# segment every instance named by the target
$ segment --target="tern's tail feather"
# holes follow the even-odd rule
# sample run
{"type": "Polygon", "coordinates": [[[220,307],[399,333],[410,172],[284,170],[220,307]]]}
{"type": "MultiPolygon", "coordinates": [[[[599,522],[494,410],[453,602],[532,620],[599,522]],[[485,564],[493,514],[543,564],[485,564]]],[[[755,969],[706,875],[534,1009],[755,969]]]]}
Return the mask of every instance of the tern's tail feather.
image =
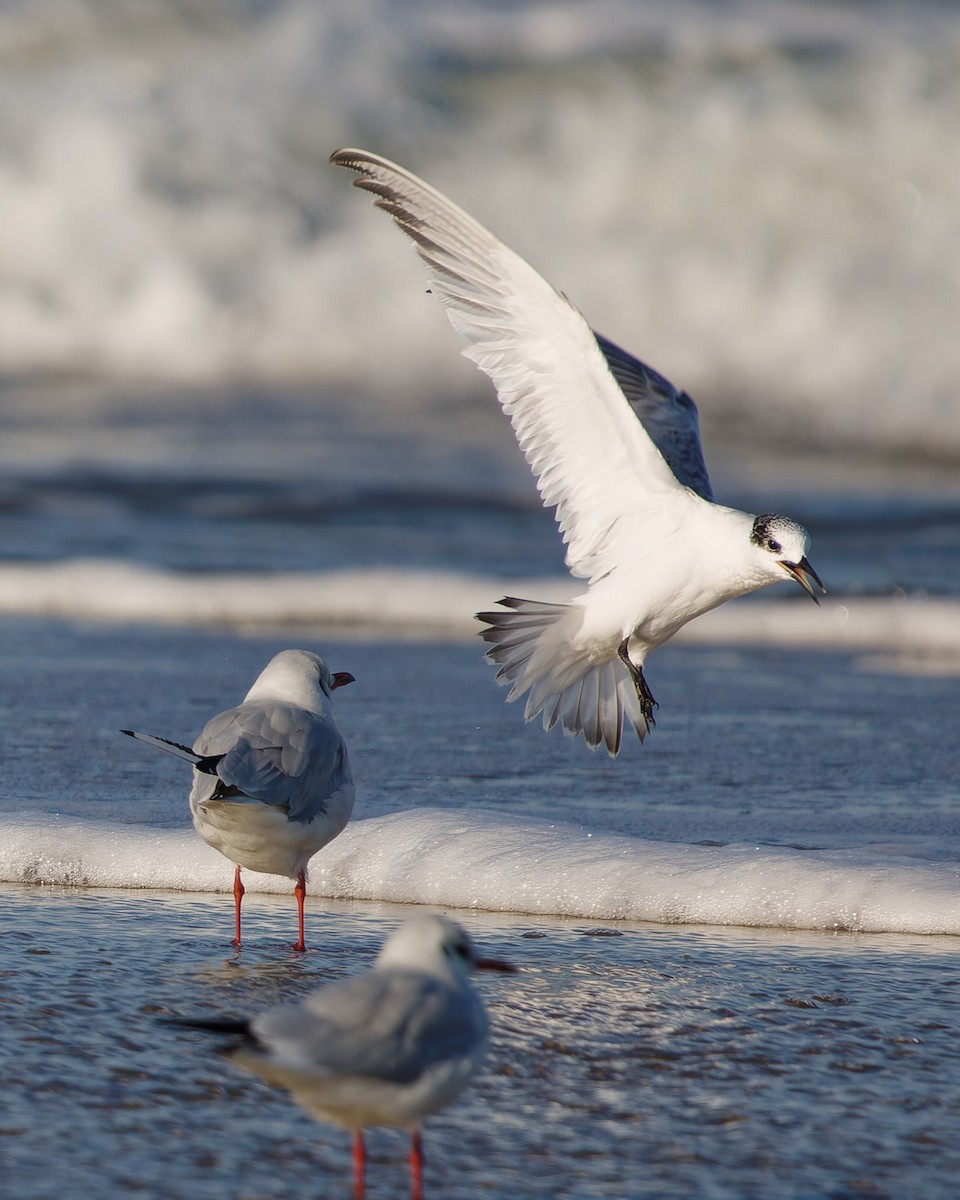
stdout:
{"type": "Polygon", "coordinates": [[[650,728],[630,674],[615,650],[603,661],[589,660],[577,649],[575,639],[583,614],[576,606],[506,597],[499,602],[505,610],[476,614],[487,626],[480,636],[491,645],[486,654],[488,661],[498,664],[497,680],[503,685],[512,685],[508,700],[512,701],[529,691],[524,716],[528,721],[542,712],[544,729],[548,730],[558,723],[569,736],[581,735],[594,750],[603,742],[612,757],[619,752],[624,721],[630,722],[642,741],[650,728]]]}

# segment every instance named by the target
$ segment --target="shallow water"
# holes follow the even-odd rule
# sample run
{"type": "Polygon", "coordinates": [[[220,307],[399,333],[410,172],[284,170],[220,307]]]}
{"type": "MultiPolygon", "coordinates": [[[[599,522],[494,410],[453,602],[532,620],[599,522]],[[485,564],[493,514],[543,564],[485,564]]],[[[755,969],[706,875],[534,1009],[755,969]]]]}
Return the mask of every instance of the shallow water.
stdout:
{"type": "MultiPolygon", "coordinates": [[[[959,997],[955,939],[802,934],[539,919],[458,913],[485,951],[507,957],[520,968],[518,976],[480,980],[494,1029],[493,1051],[481,1079],[458,1103],[427,1124],[427,1190],[432,1197],[681,1197],[952,1197],[960,1159],[953,1134],[960,1109],[960,1075],[955,1034],[959,997]]],[[[291,910],[287,899],[249,896],[247,944],[239,953],[226,946],[225,897],[7,887],[1,889],[4,1022],[9,1050],[2,1135],[5,1173],[23,1200],[146,1195],[158,1200],[256,1200],[349,1195],[349,1137],[312,1121],[286,1098],[215,1057],[216,1038],[162,1027],[163,1013],[254,1012],[368,964],[385,933],[410,910],[394,906],[309,902],[313,945],[304,957],[288,950],[291,910]]],[[[381,1131],[371,1135],[370,1197],[405,1195],[405,1144],[401,1134],[381,1131]]]]}
{"type": "MultiPolygon", "coordinates": [[[[241,638],[235,633],[0,620],[0,642],[10,684],[0,704],[8,749],[0,805],[0,878],[8,881],[210,890],[231,885],[230,865],[192,834],[185,798],[190,771],[176,760],[119,735],[131,727],[189,742],[210,714],[234,703],[274,652],[297,643],[323,651],[335,670],[349,669],[358,681],[337,695],[337,717],[350,749],[359,791],[353,822],[312,864],[313,894],[586,916],[923,933],[960,933],[957,868],[960,842],[954,799],[954,746],[942,737],[941,714],[953,703],[956,679],[902,663],[898,669],[856,655],[775,649],[666,646],[657,654],[648,674],[661,702],[657,727],[644,746],[630,741],[616,761],[523,721],[519,706],[506,705],[477,644],[357,641],[297,633],[241,638]]],[[[288,891],[286,880],[250,875],[251,888],[288,891]]]]}
{"type": "MultiPolygon", "coordinates": [[[[518,977],[479,981],[496,1031],[489,1067],[467,1096],[427,1125],[427,1196],[527,1198],[893,1198],[955,1195],[960,1074],[957,1068],[958,938],[816,933],[457,911],[485,949],[517,963],[518,977]]],[[[650,740],[613,762],[527,726],[490,681],[478,646],[299,639],[358,676],[336,705],[358,767],[358,821],[314,861],[314,887],[323,886],[344,842],[363,882],[399,878],[426,903],[444,886],[547,889],[561,881],[587,906],[597,886],[581,860],[584,836],[644,838],[636,886],[661,855],[669,856],[664,894],[690,906],[703,887],[669,855],[721,855],[712,893],[729,889],[756,921],[769,920],[770,880],[735,872],[737,859],[761,849],[816,864],[832,853],[865,855],[891,913],[910,914],[915,888],[897,883],[906,861],[949,884],[957,839],[950,757],[938,724],[956,682],[934,674],[879,675],[850,655],[667,646],[656,658],[661,721],[650,740]],[[516,820],[534,824],[499,857],[460,854],[458,837],[506,838],[516,820]],[[560,856],[537,861],[529,852],[545,827],[554,831],[560,856]],[[365,843],[364,827],[388,821],[420,821],[391,843],[389,827],[365,843]],[[459,820],[464,831],[433,847],[430,826],[459,820]]],[[[210,1039],[157,1025],[163,1012],[253,1012],[368,964],[384,936],[409,909],[389,904],[308,899],[307,956],[292,953],[292,897],[247,892],[244,950],[232,952],[230,895],[4,885],[0,890],[0,960],[6,1056],[2,1154],[22,1200],[147,1196],[155,1200],[256,1200],[349,1195],[349,1137],[304,1116],[288,1100],[217,1059],[210,1039]]],[[[8,751],[2,818],[53,832],[69,817],[86,847],[99,839],[117,877],[133,882],[169,859],[164,838],[184,837],[183,886],[230,887],[231,867],[190,834],[181,766],[117,734],[129,722],[187,737],[202,715],[229,699],[281,643],[276,637],[10,620],[0,625],[11,684],[4,698],[8,751]],[[132,838],[128,856],[109,847],[113,830],[132,838]]],[[[370,1198],[406,1195],[405,1140],[384,1130],[371,1136],[370,1198]]],[[[786,858],[781,873],[802,901],[807,878],[786,858]]],[[[848,884],[857,866],[849,861],[836,878],[848,884]]]]}
{"type": "Polygon", "coordinates": [[[661,704],[656,728],[643,745],[631,738],[616,761],[524,719],[521,704],[506,704],[477,638],[466,644],[343,639],[311,629],[266,635],[0,618],[0,644],[10,685],[0,702],[9,748],[0,815],[47,813],[132,826],[189,827],[184,801],[190,777],[181,764],[118,735],[121,728],[140,728],[182,741],[193,738],[210,714],[236,702],[268,659],[282,647],[301,644],[324,653],[334,670],[351,670],[358,682],[337,694],[337,720],[348,741],[360,792],[355,819],[414,809],[478,809],[584,825],[593,830],[680,841],[762,843],[819,847],[914,846],[923,854],[960,852],[954,794],[955,746],[943,736],[942,716],[956,696],[956,676],[928,670],[924,660],[773,647],[667,645],[652,655],[647,674],[661,704]]]}

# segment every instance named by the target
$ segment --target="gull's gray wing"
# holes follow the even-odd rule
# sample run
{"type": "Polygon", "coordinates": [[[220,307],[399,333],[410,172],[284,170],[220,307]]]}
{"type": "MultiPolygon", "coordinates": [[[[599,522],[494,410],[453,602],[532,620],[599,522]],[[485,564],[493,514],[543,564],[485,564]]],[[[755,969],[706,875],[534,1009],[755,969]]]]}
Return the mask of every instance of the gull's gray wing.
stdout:
{"type": "Polygon", "coordinates": [[[594,331],[594,335],[610,370],[629,404],[680,483],[712,503],[715,499],[702,452],[697,407],[688,393],[680,391],[665,377],[606,338],[594,331]]]}
{"type": "Polygon", "coordinates": [[[205,799],[226,799],[243,804],[246,800],[288,807],[290,820],[308,821],[325,811],[325,800],[351,779],[344,741],[334,724],[322,716],[291,705],[248,702],[212,717],[194,744],[194,751],[206,757],[223,756],[215,768],[218,781],[213,795],[205,799]]]}
{"type": "MultiPolygon", "coordinates": [[[[302,1003],[277,1008],[254,1019],[249,1027],[258,1047],[249,1053],[263,1072],[265,1053],[277,1068],[334,1076],[364,1076],[397,1083],[411,1083],[435,1062],[476,1054],[486,1039],[487,1024],[481,1003],[473,993],[457,991],[430,976],[412,970],[372,971],[317,990],[302,1003]]],[[[241,1062],[246,1052],[242,1047],[235,1055],[241,1062]]]]}

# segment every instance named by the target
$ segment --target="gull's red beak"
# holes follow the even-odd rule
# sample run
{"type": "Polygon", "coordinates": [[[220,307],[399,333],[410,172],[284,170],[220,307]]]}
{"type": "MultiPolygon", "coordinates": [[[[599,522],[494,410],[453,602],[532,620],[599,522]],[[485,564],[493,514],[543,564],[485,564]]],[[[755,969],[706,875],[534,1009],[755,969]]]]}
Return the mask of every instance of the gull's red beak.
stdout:
{"type": "Polygon", "coordinates": [[[351,674],[347,672],[337,672],[331,675],[331,690],[335,690],[340,687],[355,682],[355,677],[351,674]]]}
{"type": "Polygon", "coordinates": [[[492,958],[479,958],[474,960],[473,965],[475,969],[482,970],[494,971],[502,973],[516,973],[518,969],[506,961],[492,958]]]}

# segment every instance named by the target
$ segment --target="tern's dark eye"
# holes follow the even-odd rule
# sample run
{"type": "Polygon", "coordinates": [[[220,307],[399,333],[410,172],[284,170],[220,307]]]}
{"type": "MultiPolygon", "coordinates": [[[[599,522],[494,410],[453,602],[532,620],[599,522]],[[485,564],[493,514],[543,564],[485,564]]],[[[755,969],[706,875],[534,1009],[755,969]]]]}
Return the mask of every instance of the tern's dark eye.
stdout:
{"type": "Polygon", "coordinates": [[[781,544],[773,538],[768,538],[766,542],[766,548],[773,553],[779,553],[783,550],[781,544]]]}

